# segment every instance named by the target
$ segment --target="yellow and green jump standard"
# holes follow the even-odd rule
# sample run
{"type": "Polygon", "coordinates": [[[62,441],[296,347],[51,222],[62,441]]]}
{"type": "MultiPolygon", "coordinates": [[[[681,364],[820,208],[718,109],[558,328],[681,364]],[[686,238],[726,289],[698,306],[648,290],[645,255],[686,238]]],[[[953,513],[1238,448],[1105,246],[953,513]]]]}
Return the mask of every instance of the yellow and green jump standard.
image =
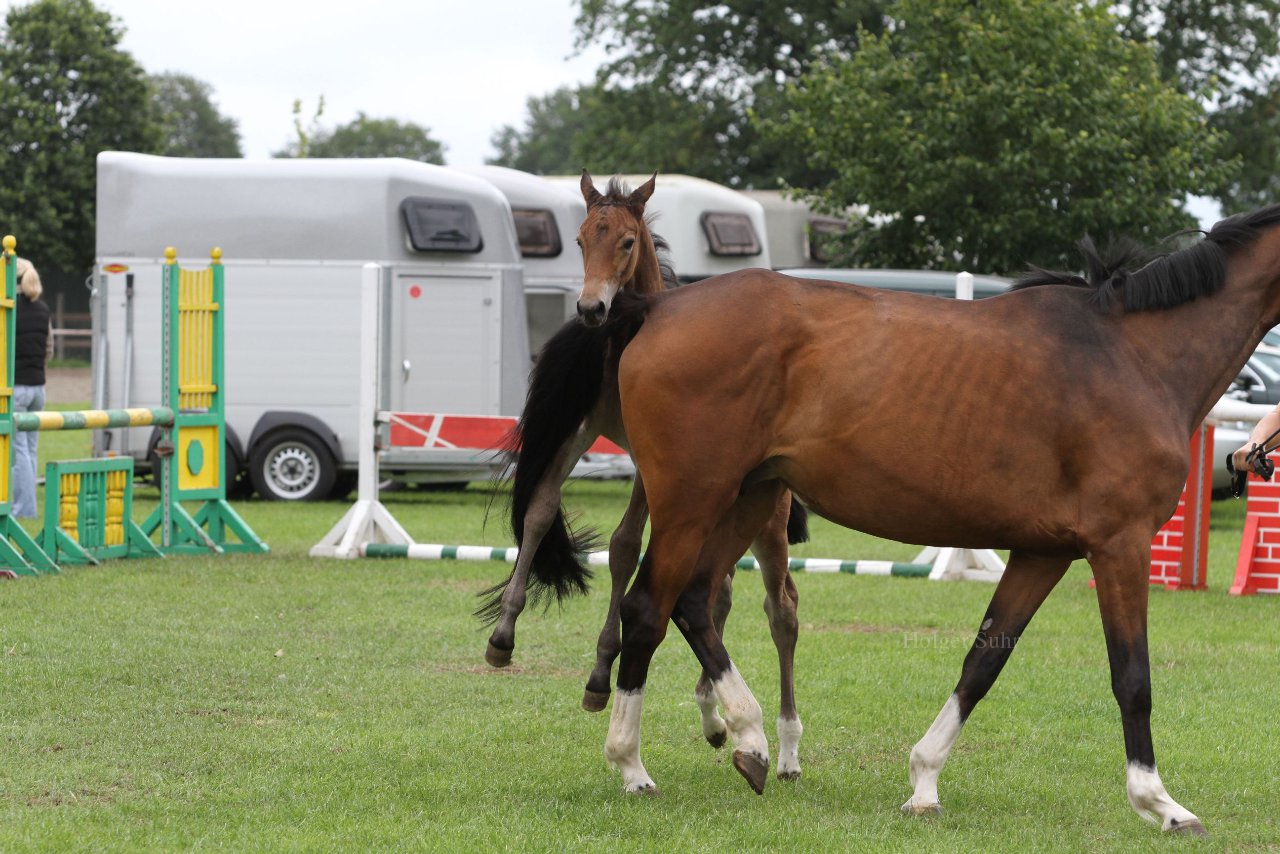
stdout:
{"type": "Polygon", "coordinates": [[[14,237],[4,237],[0,266],[5,295],[0,300],[0,360],[0,481],[0,574],[12,577],[58,571],[58,563],[95,563],[104,558],[185,553],[266,552],[268,548],[226,502],[224,465],[225,431],[223,385],[223,270],[220,250],[213,249],[211,267],[198,271],[180,270],[174,248],[166,249],[162,301],[164,354],[162,408],[18,413],[12,411],[16,278],[14,237]],[[130,456],[48,463],[43,534],[36,540],[11,516],[11,441],[16,432],[155,426],[165,429],[159,445],[161,499],[155,511],[140,525],[132,520],[133,461],[130,456]],[[183,502],[201,501],[197,512],[189,513],[183,502]]]}

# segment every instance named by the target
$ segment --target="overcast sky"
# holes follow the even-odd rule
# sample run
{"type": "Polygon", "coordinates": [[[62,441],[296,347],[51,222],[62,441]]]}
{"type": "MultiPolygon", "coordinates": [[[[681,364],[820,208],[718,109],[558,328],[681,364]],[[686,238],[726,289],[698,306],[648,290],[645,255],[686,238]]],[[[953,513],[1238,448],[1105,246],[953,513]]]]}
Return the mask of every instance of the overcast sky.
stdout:
{"type": "MultiPolygon", "coordinates": [[[[321,95],[326,99],[322,124],[331,127],[351,121],[360,110],[374,118],[394,118],[428,127],[433,138],[446,144],[445,161],[453,165],[476,165],[495,154],[489,142],[496,129],[508,124],[523,127],[527,98],[546,94],[560,86],[589,80],[606,56],[596,47],[573,56],[575,5],[569,0],[368,0],[323,9],[323,4],[266,0],[94,0],[118,18],[126,29],[123,45],[149,73],[177,70],[212,85],[219,110],[238,121],[244,153],[248,158],[265,158],[294,139],[292,104],[299,97],[309,120],[321,95]]],[[[1196,199],[1191,211],[1207,225],[1219,216],[1216,204],[1196,199]]],[[[0,12],[15,4],[0,0],[0,12]]]]}
{"type": "MultiPolygon", "coordinates": [[[[320,94],[325,98],[323,124],[331,127],[352,120],[358,112],[417,123],[446,145],[445,162],[458,165],[479,164],[494,154],[489,139],[502,124],[523,125],[526,100],[564,85],[588,80],[603,60],[603,51],[593,50],[572,58],[576,7],[568,0],[366,0],[331,5],[276,0],[94,0],[119,19],[127,30],[122,44],[149,73],[178,70],[211,84],[221,113],[238,120],[245,156],[264,159],[294,138],[291,109],[294,99],[303,98],[304,116],[311,117],[320,94]]],[[[0,9],[14,4],[0,0],[0,9]]]]}

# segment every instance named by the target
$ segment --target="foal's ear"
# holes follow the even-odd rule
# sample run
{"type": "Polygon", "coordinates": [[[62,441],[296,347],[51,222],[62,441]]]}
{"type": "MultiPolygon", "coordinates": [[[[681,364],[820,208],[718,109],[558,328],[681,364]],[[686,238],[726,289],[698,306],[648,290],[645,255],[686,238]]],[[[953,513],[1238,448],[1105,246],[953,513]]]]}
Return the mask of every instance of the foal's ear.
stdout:
{"type": "Polygon", "coordinates": [[[633,191],[629,199],[630,204],[642,206],[649,200],[655,188],[656,182],[657,172],[655,171],[649,180],[633,191]]]}
{"type": "Polygon", "coordinates": [[[585,167],[582,172],[580,184],[581,191],[586,202],[589,208],[595,205],[601,197],[601,194],[596,190],[591,176],[585,167]]]}

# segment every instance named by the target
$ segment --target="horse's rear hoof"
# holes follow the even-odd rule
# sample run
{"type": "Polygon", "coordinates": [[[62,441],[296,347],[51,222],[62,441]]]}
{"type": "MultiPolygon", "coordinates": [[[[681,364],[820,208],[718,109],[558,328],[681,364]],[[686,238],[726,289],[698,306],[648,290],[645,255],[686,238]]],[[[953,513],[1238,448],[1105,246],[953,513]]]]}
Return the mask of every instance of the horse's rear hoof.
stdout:
{"type": "Polygon", "coordinates": [[[738,750],[733,753],[733,763],[735,767],[757,794],[763,794],[768,775],[768,762],[753,754],[738,750]]]}
{"type": "Polygon", "coordinates": [[[491,666],[497,668],[503,668],[510,665],[512,658],[513,649],[503,649],[494,645],[491,640],[487,646],[485,654],[485,660],[491,666]]]}
{"type": "Polygon", "coordinates": [[[939,816],[943,815],[943,809],[940,804],[936,802],[930,803],[919,803],[913,798],[902,805],[901,810],[904,814],[925,817],[939,816]]]}
{"type": "Polygon", "coordinates": [[[727,737],[727,731],[721,730],[705,736],[706,740],[711,747],[715,749],[720,749],[726,743],[727,737]]]}
{"type": "Polygon", "coordinates": [[[584,691],[582,702],[582,708],[589,712],[599,712],[604,710],[608,703],[610,695],[609,692],[597,692],[588,689],[584,691]]]}
{"type": "Polygon", "coordinates": [[[777,776],[780,781],[792,781],[801,779],[801,770],[779,770],[777,776]]]}
{"type": "Polygon", "coordinates": [[[1198,820],[1194,820],[1183,822],[1173,822],[1167,830],[1169,833],[1188,836],[1197,836],[1206,837],[1209,835],[1202,823],[1198,820]]]}

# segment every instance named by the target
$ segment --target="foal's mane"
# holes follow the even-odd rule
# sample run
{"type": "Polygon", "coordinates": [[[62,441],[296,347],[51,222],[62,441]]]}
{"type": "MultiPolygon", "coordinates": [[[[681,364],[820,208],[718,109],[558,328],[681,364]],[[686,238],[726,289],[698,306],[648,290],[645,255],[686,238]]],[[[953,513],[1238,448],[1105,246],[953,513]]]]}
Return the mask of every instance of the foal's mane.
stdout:
{"type": "Polygon", "coordinates": [[[1218,292],[1225,282],[1226,262],[1232,251],[1257,239],[1262,230],[1280,223],[1280,203],[1248,213],[1239,214],[1218,222],[1199,242],[1187,248],[1159,255],[1131,243],[1122,243],[1110,248],[1105,256],[1098,251],[1090,238],[1086,237],[1077,244],[1084,256],[1086,276],[1052,271],[1034,267],[1012,286],[1011,290],[1054,284],[1090,289],[1089,302],[1100,310],[1107,311],[1118,296],[1124,313],[1170,308],[1218,292]],[[1145,259],[1152,259],[1138,270],[1127,269],[1145,259]]]}
{"type": "Polygon", "coordinates": [[[625,207],[642,222],[649,233],[657,252],[660,274],[666,289],[678,287],[679,282],[670,258],[670,246],[666,239],[654,232],[653,225],[658,216],[656,212],[644,213],[642,208],[632,204],[630,200],[632,190],[618,175],[610,178],[605,191],[594,206],[608,206],[625,207]]]}

